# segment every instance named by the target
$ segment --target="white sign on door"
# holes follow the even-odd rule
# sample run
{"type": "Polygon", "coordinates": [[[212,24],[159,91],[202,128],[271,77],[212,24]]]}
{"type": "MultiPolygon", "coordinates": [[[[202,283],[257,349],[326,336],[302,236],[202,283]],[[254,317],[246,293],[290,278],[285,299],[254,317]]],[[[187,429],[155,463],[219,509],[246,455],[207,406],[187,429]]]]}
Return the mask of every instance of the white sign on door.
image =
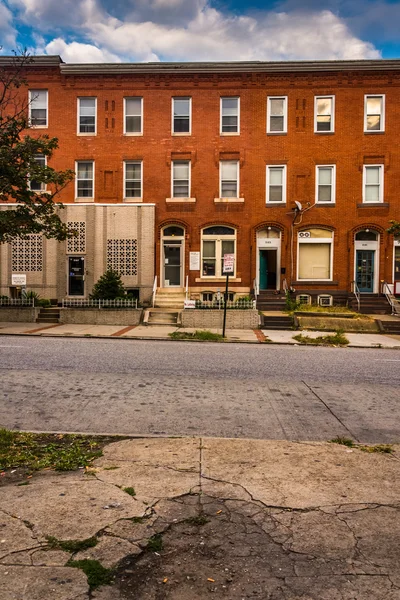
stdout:
{"type": "Polygon", "coordinates": [[[234,254],[224,254],[223,261],[223,273],[225,274],[230,273],[234,273],[234,254]]]}
{"type": "Polygon", "coordinates": [[[200,252],[190,252],[190,270],[200,270],[200,252]]]}
{"type": "Polygon", "coordinates": [[[26,286],[26,274],[12,274],[11,277],[11,281],[13,286],[26,286]]]}

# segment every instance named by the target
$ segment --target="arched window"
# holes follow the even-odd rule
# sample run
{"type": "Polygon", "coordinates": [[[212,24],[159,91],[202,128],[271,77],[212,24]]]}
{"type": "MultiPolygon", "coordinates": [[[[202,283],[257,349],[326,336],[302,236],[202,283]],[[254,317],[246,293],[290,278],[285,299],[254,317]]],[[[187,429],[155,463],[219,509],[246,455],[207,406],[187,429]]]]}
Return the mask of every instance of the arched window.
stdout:
{"type": "Polygon", "coordinates": [[[356,233],[355,240],[358,241],[376,241],[378,236],[377,232],[376,232],[372,230],[366,229],[356,233]]]}
{"type": "Polygon", "coordinates": [[[174,225],[164,228],[163,233],[163,237],[183,237],[184,235],[184,229],[179,226],[174,225]]]}
{"type": "MultiPolygon", "coordinates": [[[[225,254],[236,254],[236,230],[226,226],[216,225],[203,229],[202,234],[202,277],[224,277],[223,266],[223,258],[225,254]]],[[[235,258],[235,269],[234,276],[236,271],[236,255],[235,258]]]]}

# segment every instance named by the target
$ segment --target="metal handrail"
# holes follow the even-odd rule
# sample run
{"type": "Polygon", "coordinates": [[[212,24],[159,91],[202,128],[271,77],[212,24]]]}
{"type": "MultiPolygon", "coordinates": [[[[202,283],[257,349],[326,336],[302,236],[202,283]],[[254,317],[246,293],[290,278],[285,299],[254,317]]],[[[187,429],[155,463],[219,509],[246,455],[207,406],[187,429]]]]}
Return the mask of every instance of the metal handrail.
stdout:
{"type": "Polygon", "coordinates": [[[138,305],[138,300],[136,299],[121,298],[106,300],[108,299],[92,299],[69,298],[65,299],[62,299],[61,304],[62,308],[96,308],[100,309],[105,308],[132,308],[137,309],[138,305]]]}
{"type": "Polygon", "coordinates": [[[189,287],[188,283],[189,279],[188,274],[186,277],[185,294],[185,298],[187,301],[188,297],[188,291],[189,287]]]}
{"type": "Polygon", "coordinates": [[[356,298],[358,306],[358,312],[360,312],[361,297],[359,288],[358,287],[357,283],[355,280],[351,282],[352,290],[356,298]]]}
{"type": "Polygon", "coordinates": [[[157,276],[155,276],[153,285],[152,298],[152,306],[154,309],[156,297],[157,285],[157,276]]]}
{"type": "Polygon", "coordinates": [[[287,292],[289,288],[288,287],[287,281],[285,277],[282,282],[282,288],[285,293],[287,292]]]}
{"type": "Polygon", "coordinates": [[[256,277],[253,281],[253,287],[255,299],[256,299],[259,294],[259,287],[256,277]]]}
{"type": "Polygon", "coordinates": [[[389,287],[388,283],[384,280],[382,283],[382,291],[391,307],[392,315],[400,316],[400,304],[398,303],[389,287]]]}

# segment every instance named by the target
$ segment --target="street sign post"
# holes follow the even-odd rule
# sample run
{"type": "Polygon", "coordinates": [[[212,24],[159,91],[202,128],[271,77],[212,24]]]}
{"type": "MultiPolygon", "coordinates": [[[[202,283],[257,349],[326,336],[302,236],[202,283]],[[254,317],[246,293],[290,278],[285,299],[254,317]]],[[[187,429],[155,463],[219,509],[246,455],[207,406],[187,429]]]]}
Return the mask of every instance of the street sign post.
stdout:
{"type": "Polygon", "coordinates": [[[234,254],[224,254],[223,259],[223,274],[226,274],[226,286],[224,296],[224,306],[223,325],[223,329],[222,336],[225,337],[226,321],[226,316],[228,297],[228,293],[229,273],[234,274],[234,254]]]}

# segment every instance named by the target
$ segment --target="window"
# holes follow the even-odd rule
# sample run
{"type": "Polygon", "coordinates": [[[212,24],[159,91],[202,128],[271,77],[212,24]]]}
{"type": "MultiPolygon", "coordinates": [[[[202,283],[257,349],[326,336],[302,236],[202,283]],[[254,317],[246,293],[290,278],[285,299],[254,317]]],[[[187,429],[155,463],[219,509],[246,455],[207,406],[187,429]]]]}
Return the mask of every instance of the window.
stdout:
{"type": "Polygon", "coordinates": [[[267,133],[275,133],[273,134],[286,133],[287,131],[287,97],[268,97],[267,108],[267,133]]]}
{"type": "MultiPolygon", "coordinates": [[[[31,191],[38,192],[38,193],[45,192],[46,190],[46,183],[32,179],[31,179],[29,183],[29,187],[31,191]]],[[[38,166],[42,168],[46,166],[46,156],[41,154],[37,154],[39,155],[35,155],[34,160],[38,165],[38,166]]]]}
{"type": "Polygon", "coordinates": [[[239,198],[239,161],[220,161],[220,198],[239,198]]]}
{"type": "Polygon", "coordinates": [[[267,186],[266,199],[267,203],[286,203],[286,166],[267,166],[267,171],[266,175],[267,181],[267,186]]]}
{"type": "Polygon", "coordinates": [[[173,98],[172,106],[173,116],[173,123],[172,132],[175,134],[191,134],[191,98],[173,98]]]}
{"type": "Polygon", "coordinates": [[[94,198],[94,165],[93,161],[86,161],[84,162],[76,162],[76,198],[94,198]]]}
{"type": "Polygon", "coordinates": [[[328,230],[311,228],[311,229],[298,232],[298,280],[315,280],[320,281],[332,279],[332,251],[333,233],[328,230]]]}
{"type": "Polygon", "coordinates": [[[323,133],[330,132],[334,132],[334,96],[322,96],[318,97],[315,97],[315,118],[314,131],[323,133]]]}
{"type": "Polygon", "coordinates": [[[335,203],[335,166],[329,166],[325,165],[323,166],[316,166],[316,203],[335,203]]]}
{"type": "Polygon", "coordinates": [[[135,198],[142,198],[142,161],[126,161],[124,164],[124,199],[135,198]]]}
{"type": "Polygon", "coordinates": [[[96,97],[82,97],[78,99],[78,134],[96,134],[96,97]]]}
{"type": "Polygon", "coordinates": [[[365,107],[364,130],[366,132],[380,132],[384,131],[384,103],[385,95],[365,95],[365,107]]]}
{"type": "Polygon", "coordinates": [[[190,198],[190,161],[173,161],[172,166],[172,197],[175,198],[190,198]]]}
{"type": "Polygon", "coordinates": [[[373,203],[383,202],[383,165],[364,165],[363,198],[363,202],[368,203],[370,202],[373,203]]]}
{"type": "Polygon", "coordinates": [[[238,134],[240,128],[239,107],[239,103],[240,99],[237,97],[225,97],[221,99],[221,103],[220,107],[221,111],[221,115],[220,132],[223,134],[238,134]]]}
{"type": "MultiPolygon", "coordinates": [[[[235,254],[236,238],[236,232],[234,228],[223,226],[214,226],[206,228],[202,232],[202,277],[223,277],[223,260],[224,254],[235,254]]],[[[230,275],[235,276],[235,273],[230,275]]],[[[235,270],[236,272],[236,263],[235,270]]]]}
{"type": "Polygon", "coordinates": [[[140,97],[129,97],[124,99],[124,134],[132,134],[141,135],[143,132],[143,99],[140,97]]]}
{"type": "Polygon", "coordinates": [[[48,127],[48,90],[29,90],[29,118],[30,126],[35,127],[48,127]]]}

